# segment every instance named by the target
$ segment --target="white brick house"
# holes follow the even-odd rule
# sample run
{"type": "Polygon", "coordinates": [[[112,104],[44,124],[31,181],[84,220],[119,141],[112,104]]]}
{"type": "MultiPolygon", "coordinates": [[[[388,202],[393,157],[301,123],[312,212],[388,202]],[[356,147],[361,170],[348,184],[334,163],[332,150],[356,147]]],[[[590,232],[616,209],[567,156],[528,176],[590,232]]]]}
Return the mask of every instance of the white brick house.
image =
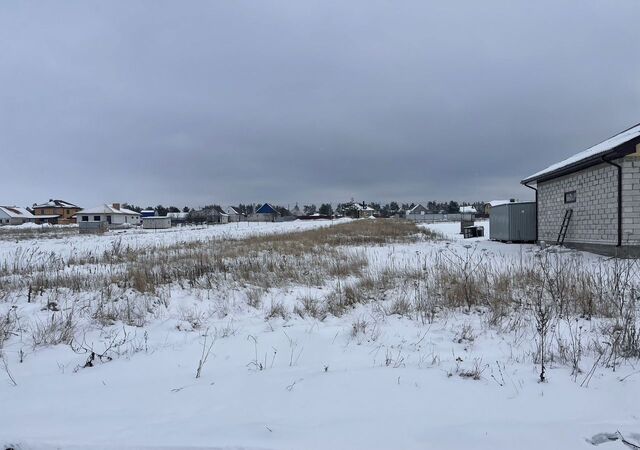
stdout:
{"type": "Polygon", "coordinates": [[[114,203],[110,205],[104,204],[94,208],[84,209],[80,211],[76,214],[76,218],[80,233],[105,231],[111,228],[119,228],[134,225],[136,226],[141,224],[141,217],[140,213],[124,208],[118,203],[114,203]]]}
{"type": "Polygon", "coordinates": [[[572,210],[564,240],[566,246],[611,255],[629,255],[640,256],[640,123],[588,149],[521,180],[523,185],[536,190],[538,241],[557,243],[567,210],[572,210]]]}

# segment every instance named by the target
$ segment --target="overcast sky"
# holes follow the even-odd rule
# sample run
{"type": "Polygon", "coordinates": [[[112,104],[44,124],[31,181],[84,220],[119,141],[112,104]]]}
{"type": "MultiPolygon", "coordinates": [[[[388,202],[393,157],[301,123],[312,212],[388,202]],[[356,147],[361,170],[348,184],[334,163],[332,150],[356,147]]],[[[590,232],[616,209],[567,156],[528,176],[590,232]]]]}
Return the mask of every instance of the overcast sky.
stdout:
{"type": "Polygon", "coordinates": [[[283,204],[318,202],[450,199],[471,201],[513,197],[530,198],[532,193],[518,184],[520,179],[640,121],[640,53],[638,27],[640,1],[569,0],[565,1],[401,1],[349,0],[325,1],[78,1],[34,2],[5,0],[0,5],[0,204],[24,206],[58,197],[88,207],[111,201],[177,205],[228,204],[268,201],[283,204]]]}

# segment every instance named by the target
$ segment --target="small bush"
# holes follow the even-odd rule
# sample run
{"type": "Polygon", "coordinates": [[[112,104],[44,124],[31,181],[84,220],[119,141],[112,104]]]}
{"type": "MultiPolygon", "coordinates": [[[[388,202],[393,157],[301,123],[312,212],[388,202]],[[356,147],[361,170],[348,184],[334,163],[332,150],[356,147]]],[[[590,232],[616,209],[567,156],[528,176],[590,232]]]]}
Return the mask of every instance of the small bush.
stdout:
{"type": "Polygon", "coordinates": [[[65,311],[57,312],[52,313],[47,320],[41,321],[37,320],[32,324],[31,333],[32,342],[34,348],[42,346],[65,344],[70,344],[74,337],[77,325],[75,321],[73,309],[65,311]]]}
{"type": "Polygon", "coordinates": [[[309,316],[322,321],[325,319],[327,314],[324,308],[323,308],[319,299],[312,297],[306,296],[298,299],[299,304],[294,306],[294,313],[298,315],[303,318],[309,316]]]}
{"type": "Polygon", "coordinates": [[[267,310],[265,318],[267,319],[282,318],[283,320],[287,320],[289,316],[289,313],[286,308],[283,302],[274,300],[272,300],[267,310]]]}
{"type": "Polygon", "coordinates": [[[248,306],[258,309],[262,303],[262,298],[264,294],[264,290],[259,288],[251,288],[246,291],[246,302],[248,306]]]}

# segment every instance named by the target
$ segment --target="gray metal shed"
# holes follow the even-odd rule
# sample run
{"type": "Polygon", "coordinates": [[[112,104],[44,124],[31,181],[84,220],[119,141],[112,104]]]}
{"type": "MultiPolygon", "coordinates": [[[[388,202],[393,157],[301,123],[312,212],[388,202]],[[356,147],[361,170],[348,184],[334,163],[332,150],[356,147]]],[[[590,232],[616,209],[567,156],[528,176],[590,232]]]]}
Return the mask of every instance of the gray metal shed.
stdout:
{"type": "Polygon", "coordinates": [[[536,225],[537,221],[536,212],[536,202],[519,202],[517,203],[509,203],[497,206],[491,208],[490,215],[490,240],[518,242],[536,242],[536,225]]]}
{"type": "Polygon", "coordinates": [[[151,217],[142,217],[143,225],[143,229],[166,229],[171,228],[172,222],[171,217],[165,216],[155,216],[151,217]]]}

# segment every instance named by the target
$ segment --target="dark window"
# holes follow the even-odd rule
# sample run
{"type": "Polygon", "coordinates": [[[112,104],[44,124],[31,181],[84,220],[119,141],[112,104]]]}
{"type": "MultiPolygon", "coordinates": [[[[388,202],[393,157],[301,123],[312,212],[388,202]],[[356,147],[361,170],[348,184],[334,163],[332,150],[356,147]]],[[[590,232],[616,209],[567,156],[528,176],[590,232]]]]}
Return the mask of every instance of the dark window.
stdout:
{"type": "Polygon", "coordinates": [[[98,215],[96,216],[94,216],[94,221],[100,221],[100,216],[98,215]]]}
{"type": "Polygon", "coordinates": [[[577,198],[576,191],[568,191],[570,192],[565,192],[564,197],[564,203],[575,203],[577,198]]]}
{"type": "Polygon", "coordinates": [[[82,221],[84,222],[88,222],[89,217],[87,216],[82,216],[82,221]]]}

